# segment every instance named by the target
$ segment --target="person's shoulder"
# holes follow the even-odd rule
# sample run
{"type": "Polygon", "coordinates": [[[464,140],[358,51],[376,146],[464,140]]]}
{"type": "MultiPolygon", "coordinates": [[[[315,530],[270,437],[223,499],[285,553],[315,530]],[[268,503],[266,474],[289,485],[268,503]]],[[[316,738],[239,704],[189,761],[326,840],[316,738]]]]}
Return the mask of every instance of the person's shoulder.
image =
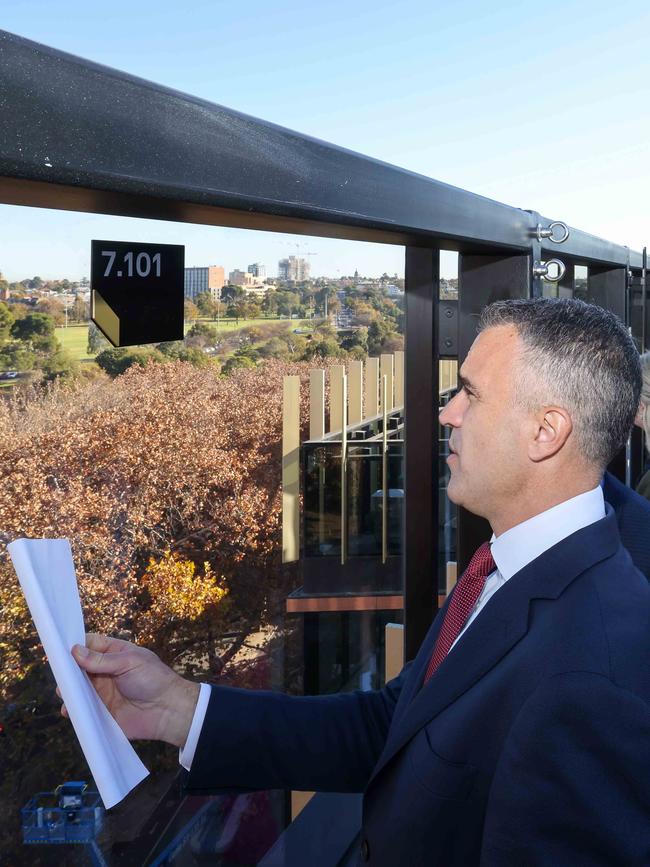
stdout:
{"type": "Polygon", "coordinates": [[[650,519],[650,501],[633,489],[624,484],[609,472],[604,475],[603,486],[603,493],[605,501],[609,503],[616,511],[624,506],[627,512],[631,511],[646,519],[650,519]]]}

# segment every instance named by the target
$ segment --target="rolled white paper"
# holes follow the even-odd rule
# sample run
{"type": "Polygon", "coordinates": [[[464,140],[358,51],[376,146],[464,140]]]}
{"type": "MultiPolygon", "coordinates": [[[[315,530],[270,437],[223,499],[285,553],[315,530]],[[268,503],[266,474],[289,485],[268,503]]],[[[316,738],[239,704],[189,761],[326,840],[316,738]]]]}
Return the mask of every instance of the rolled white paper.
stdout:
{"type": "Polygon", "coordinates": [[[86,674],[77,664],[70,652],[74,644],[85,645],[85,628],[70,545],[68,539],[17,539],[7,546],[25,598],[74,729],[100,795],[107,809],[121,801],[149,772],[140,760],[130,743],[99,697],[86,674]]]}

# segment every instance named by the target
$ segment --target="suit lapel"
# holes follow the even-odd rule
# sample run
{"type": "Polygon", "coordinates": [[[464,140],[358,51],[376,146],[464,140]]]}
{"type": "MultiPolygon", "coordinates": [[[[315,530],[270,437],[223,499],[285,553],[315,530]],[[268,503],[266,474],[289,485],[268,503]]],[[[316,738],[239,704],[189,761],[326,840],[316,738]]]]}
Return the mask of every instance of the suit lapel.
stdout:
{"type": "Polygon", "coordinates": [[[386,764],[420,729],[461,696],[490,671],[528,632],[530,602],[537,598],[557,599],[568,585],[581,573],[594,564],[612,555],[620,544],[614,511],[608,506],[605,518],[573,534],[547,551],[510,579],[489,601],[429,681],[423,686],[424,674],[446,610],[445,606],[429,631],[417,656],[394,717],[384,749],[371,779],[375,777],[386,764]]]}

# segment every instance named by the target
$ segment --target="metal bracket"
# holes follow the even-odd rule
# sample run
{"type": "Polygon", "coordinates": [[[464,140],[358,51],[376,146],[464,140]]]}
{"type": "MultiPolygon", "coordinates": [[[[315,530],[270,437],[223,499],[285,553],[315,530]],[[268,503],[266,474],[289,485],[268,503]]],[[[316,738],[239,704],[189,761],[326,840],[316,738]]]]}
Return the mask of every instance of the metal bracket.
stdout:
{"type": "Polygon", "coordinates": [[[458,356],[458,301],[454,299],[445,299],[438,302],[438,353],[440,358],[454,358],[458,356]]]}
{"type": "Polygon", "coordinates": [[[546,239],[556,244],[564,243],[568,239],[570,232],[568,227],[563,221],[553,221],[547,227],[543,227],[539,222],[536,228],[536,236],[539,242],[546,239]],[[559,234],[555,234],[556,229],[560,230],[559,234]]]}
{"type": "Polygon", "coordinates": [[[550,259],[543,262],[539,261],[535,261],[533,267],[533,276],[542,278],[548,282],[555,283],[559,283],[564,276],[566,269],[564,263],[557,259],[550,259]],[[554,266],[558,269],[556,274],[552,274],[550,266],[554,266]]]}

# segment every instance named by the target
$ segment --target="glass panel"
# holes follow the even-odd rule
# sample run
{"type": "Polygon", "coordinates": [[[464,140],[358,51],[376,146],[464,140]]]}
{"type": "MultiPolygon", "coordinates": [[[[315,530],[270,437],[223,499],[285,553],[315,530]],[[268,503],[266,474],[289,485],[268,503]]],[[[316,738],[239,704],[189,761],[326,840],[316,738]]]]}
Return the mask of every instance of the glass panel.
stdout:
{"type": "Polygon", "coordinates": [[[588,301],[588,266],[582,265],[576,265],[574,269],[574,297],[584,301],[588,301]]]}
{"type": "Polygon", "coordinates": [[[307,557],[327,556],[340,557],[341,549],[341,451],[340,444],[327,445],[304,445],[304,552],[307,557]]]}
{"type": "MultiPolygon", "coordinates": [[[[281,565],[281,416],[283,375],[298,375],[306,398],[310,369],[325,368],[329,388],[332,363],[344,364],[350,377],[351,362],[377,358],[398,378],[404,333],[403,250],[313,238],[300,258],[301,239],[180,224],[0,207],[9,234],[0,299],[10,313],[0,328],[0,434],[0,465],[5,483],[0,497],[5,541],[18,536],[64,536],[72,541],[87,628],[144,643],[185,676],[201,681],[302,693],[376,688],[383,683],[385,623],[401,623],[403,507],[403,413],[390,411],[386,480],[383,471],[381,416],[350,431],[347,467],[347,563],[341,564],[341,439],[301,444],[302,549],[299,562],[281,565]],[[90,241],[94,236],[186,245],[185,339],[171,344],[113,349],[88,320],[90,241]],[[47,340],[11,326],[34,312],[46,317],[47,340]],[[380,276],[341,277],[351,260],[368,263],[380,276]],[[328,275],[311,276],[306,258],[313,253],[328,275]],[[229,250],[233,260],[213,263],[213,249],[229,250]],[[265,273],[263,259],[279,261],[278,275],[265,273]],[[381,563],[384,525],[388,558],[381,563]],[[47,246],[47,239],[64,237],[65,244],[47,246]],[[384,488],[389,512],[383,522],[384,488]]],[[[284,791],[187,798],[178,784],[178,753],[162,744],[138,743],[137,750],[152,775],[98,823],[89,794],[79,808],[75,829],[98,844],[108,865],[141,864],[154,857],[176,865],[217,857],[221,865],[256,864],[289,821],[284,791]]],[[[7,659],[0,676],[0,746],[2,762],[0,862],[40,864],[45,849],[24,848],[19,807],[71,780],[92,780],[69,723],[61,718],[50,671],[44,663],[11,566],[0,562],[0,641],[7,659]]],[[[49,794],[24,813],[25,834],[60,833],[60,795],[49,794]]],[[[81,863],[87,853],[64,848],[58,863],[81,863]]]]}

